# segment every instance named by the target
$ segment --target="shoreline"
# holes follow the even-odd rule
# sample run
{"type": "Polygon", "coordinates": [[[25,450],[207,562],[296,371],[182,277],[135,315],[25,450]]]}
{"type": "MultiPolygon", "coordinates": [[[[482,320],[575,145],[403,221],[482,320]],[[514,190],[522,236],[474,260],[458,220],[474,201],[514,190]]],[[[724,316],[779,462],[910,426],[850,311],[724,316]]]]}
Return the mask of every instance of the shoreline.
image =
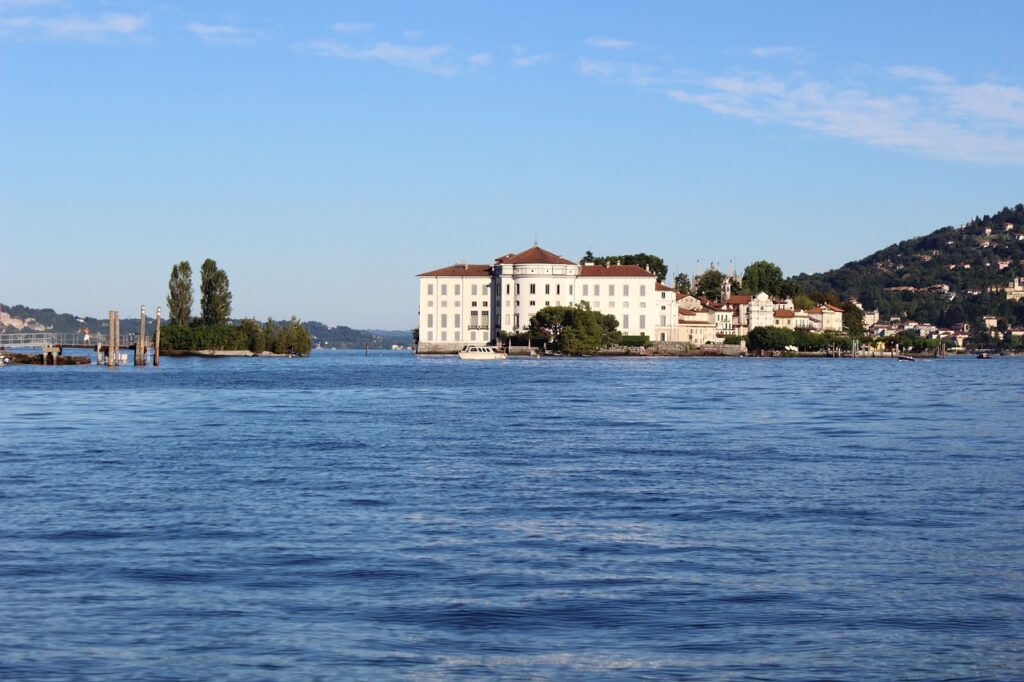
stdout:
{"type": "Polygon", "coordinates": [[[170,357],[265,357],[282,358],[299,357],[292,354],[278,354],[267,351],[256,353],[246,350],[160,350],[161,356],[170,357]]]}

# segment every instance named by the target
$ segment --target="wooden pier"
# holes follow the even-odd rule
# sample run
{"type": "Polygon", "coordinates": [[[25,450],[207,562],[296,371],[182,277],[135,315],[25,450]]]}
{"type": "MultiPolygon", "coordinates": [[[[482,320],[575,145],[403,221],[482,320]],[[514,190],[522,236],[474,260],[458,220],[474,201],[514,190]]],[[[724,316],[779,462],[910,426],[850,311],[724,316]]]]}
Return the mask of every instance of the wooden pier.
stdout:
{"type": "Polygon", "coordinates": [[[127,362],[127,349],[132,349],[134,366],[146,366],[148,354],[152,352],[153,366],[159,366],[160,355],[159,348],[160,339],[161,307],[156,308],[154,336],[151,343],[146,336],[146,306],[140,306],[140,321],[138,334],[121,335],[119,311],[108,310],[108,332],[104,340],[94,340],[89,333],[61,333],[41,332],[0,334],[0,350],[19,349],[41,349],[42,365],[59,364],[58,358],[63,355],[64,348],[90,349],[95,351],[97,366],[117,367],[127,362]]]}

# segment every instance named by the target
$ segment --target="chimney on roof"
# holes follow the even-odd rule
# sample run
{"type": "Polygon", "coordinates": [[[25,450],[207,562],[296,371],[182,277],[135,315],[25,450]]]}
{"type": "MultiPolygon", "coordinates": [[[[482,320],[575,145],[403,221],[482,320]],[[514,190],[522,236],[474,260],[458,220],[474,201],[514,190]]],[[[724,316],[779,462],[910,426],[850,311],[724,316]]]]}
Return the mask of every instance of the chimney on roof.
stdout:
{"type": "Polygon", "coordinates": [[[621,266],[622,264],[621,260],[617,260],[616,263],[617,266],[621,266]]]}

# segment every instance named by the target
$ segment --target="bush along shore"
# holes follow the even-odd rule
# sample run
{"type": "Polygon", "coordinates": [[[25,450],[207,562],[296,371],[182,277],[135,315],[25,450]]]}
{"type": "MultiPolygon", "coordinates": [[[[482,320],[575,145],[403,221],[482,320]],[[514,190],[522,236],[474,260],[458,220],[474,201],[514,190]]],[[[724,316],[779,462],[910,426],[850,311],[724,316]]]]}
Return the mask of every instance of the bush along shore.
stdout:
{"type": "Polygon", "coordinates": [[[172,267],[167,301],[170,315],[170,323],[161,329],[160,352],[169,355],[236,356],[309,356],[312,345],[308,332],[296,317],[292,317],[290,322],[279,324],[270,319],[262,326],[255,318],[244,319],[236,325],[229,323],[232,296],[227,275],[212,259],[206,259],[201,268],[201,317],[193,318],[191,314],[193,302],[192,271],[189,261],[181,261],[172,267]]]}
{"type": "Polygon", "coordinates": [[[253,319],[244,319],[237,325],[226,324],[214,325],[197,324],[186,326],[170,324],[161,329],[160,351],[169,355],[185,355],[189,354],[206,355],[259,356],[307,356],[311,349],[311,342],[307,332],[297,319],[293,318],[290,323],[278,324],[271,320],[262,325],[253,319]]]}

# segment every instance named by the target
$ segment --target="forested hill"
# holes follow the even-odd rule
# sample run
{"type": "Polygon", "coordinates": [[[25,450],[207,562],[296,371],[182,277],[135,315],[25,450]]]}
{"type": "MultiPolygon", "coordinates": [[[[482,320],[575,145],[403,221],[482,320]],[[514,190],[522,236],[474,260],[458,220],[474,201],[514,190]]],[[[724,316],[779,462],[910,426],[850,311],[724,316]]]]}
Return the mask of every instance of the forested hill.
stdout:
{"type": "MultiPolygon", "coordinates": [[[[58,313],[52,309],[37,309],[21,305],[11,306],[0,304],[0,333],[27,332],[77,333],[88,327],[93,334],[106,334],[108,320],[90,317],[80,317],[65,313],[58,313]]],[[[357,330],[343,325],[329,326],[319,322],[311,321],[303,323],[315,347],[340,348],[362,348],[368,344],[373,348],[389,348],[392,344],[408,345],[412,343],[412,331],[357,330]]],[[[138,318],[123,317],[121,321],[122,333],[137,333],[139,322],[138,318]]],[[[153,333],[153,321],[150,317],[147,321],[147,333],[153,333]]]]}
{"type": "Polygon", "coordinates": [[[861,260],[848,263],[837,269],[818,274],[800,274],[790,279],[806,292],[834,293],[842,298],[858,298],[867,309],[877,308],[885,316],[906,313],[910,317],[925,321],[950,324],[970,320],[982,314],[1001,314],[1012,319],[1022,312],[1011,302],[1007,302],[1003,293],[988,293],[990,287],[1007,285],[1014,277],[1024,275],[1024,203],[1002,209],[997,214],[978,217],[959,227],[945,227],[926,235],[894,244],[861,260]]]}

